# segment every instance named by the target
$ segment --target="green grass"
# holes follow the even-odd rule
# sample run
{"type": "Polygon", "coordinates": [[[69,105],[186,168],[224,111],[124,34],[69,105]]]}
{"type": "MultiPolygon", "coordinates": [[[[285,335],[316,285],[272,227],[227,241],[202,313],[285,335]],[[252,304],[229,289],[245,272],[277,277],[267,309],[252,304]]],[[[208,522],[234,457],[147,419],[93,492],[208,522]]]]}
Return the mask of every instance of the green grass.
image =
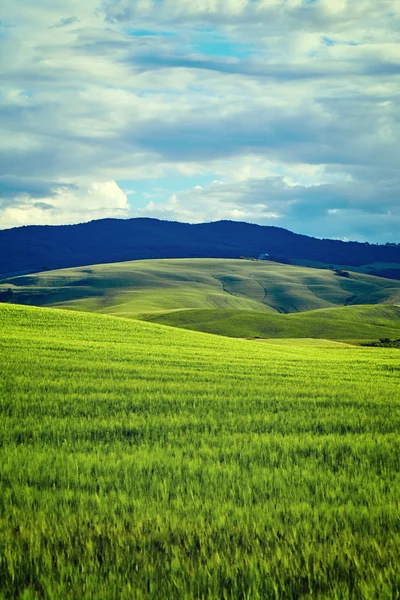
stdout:
{"type": "Polygon", "coordinates": [[[202,309],[251,310],[289,313],[345,305],[359,304],[400,303],[400,282],[353,272],[350,278],[339,277],[329,270],[313,269],[270,262],[256,261],[213,259],[177,259],[173,260],[147,260],[67,269],[11,278],[0,282],[0,290],[12,289],[15,303],[42,306],[54,306],[133,317],[141,313],[186,309],[202,309]]]}
{"type": "Polygon", "coordinates": [[[374,340],[387,337],[395,340],[400,337],[400,306],[382,305],[364,305],[325,309],[286,315],[253,311],[229,310],[187,310],[145,315],[140,316],[143,320],[186,329],[200,331],[233,337],[292,338],[321,338],[325,339],[358,341],[365,340],[374,340]]]}
{"type": "Polygon", "coordinates": [[[313,598],[390,599],[400,597],[400,438],[399,357],[397,349],[363,348],[321,341],[263,343],[219,337],[115,317],[0,304],[0,461],[0,598],[236,598],[313,598]]]}

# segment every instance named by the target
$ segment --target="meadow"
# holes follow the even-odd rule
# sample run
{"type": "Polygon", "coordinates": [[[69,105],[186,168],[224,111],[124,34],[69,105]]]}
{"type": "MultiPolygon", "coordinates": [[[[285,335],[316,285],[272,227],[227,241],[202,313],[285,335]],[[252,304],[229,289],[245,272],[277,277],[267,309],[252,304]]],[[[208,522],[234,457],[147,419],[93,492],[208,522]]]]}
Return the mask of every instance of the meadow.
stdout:
{"type": "Polygon", "coordinates": [[[314,269],[265,261],[214,259],[164,259],[134,261],[50,271],[0,280],[0,294],[12,290],[13,302],[38,306],[49,306],[132,317],[143,314],[183,309],[210,309],[289,313],[349,305],[390,303],[400,305],[400,281],[388,279],[357,273],[350,273],[346,279],[327,269],[314,269]]]}
{"type": "Polygon", "coordinates": [[[104,315],[0,304],[0,598],[191,598],[206,599],[365,598],[393,599],[400,596],[400,436],[399,353],[397,349],[360,347],[317,340],[272,340],[262,342],[228,338],[104,315]]]}
{"type": "Polygon", "coordinates": [[[400,339],[400,306],[393,306],[386,304],[378,305],[363,305],[315,310],[289,314],[270,313],[255,311],[206,309],[198,310],[182,310],[144,315],[140,315],[141,319],[151,322],[177,327],[232,337],[247,338],[315,338],[346,341],[357,343],[385,338],[400,339]]]}

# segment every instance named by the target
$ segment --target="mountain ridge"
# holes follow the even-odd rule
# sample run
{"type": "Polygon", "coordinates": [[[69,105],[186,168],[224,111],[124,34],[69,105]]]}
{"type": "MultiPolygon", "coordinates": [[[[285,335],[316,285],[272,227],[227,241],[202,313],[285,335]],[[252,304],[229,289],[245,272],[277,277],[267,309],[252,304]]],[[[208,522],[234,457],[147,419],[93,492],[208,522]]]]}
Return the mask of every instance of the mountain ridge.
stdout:
{"type": "Polygon", "coordinates": [[[0,230],[0,273],[1,277],[46,270],[134,260],[160,258],[238,258],[242,256],[256,257],[267,252],[272,259],[280,262],[317,261],[326,265],[347,265],[354,268],[379,263],[377,268],[371,267],[372,274],[385,276],[400,279],[400,246],[373,245],[366,243],[315,238],[295,233],[279,227],[224,220],[207,223],[192,224],[141,217],[132,219],[102,219],[74,225],[32,225],[0,230]]]}

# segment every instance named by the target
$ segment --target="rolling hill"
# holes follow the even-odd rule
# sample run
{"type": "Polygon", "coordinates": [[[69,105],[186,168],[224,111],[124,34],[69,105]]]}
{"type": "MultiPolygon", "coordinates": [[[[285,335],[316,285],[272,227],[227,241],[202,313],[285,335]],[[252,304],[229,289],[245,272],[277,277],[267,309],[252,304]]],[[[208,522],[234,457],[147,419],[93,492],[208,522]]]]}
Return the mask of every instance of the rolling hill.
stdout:
{"type": "Polygon", "coordinates": [[[0,594],[5,598],[275,598],[343,598],[363,598],[391,598],[399,586],[400,537],[398,527],[400,444],[399,362],[397,350],[356,347],[332,342],[275,340],[271,343],[237,340],[111,316],[4,304],[0,306],[0,594]]]}
{"type": "Polygon", "coordinates": [[[59,226],[28,226],[0,231],[0,272],[1,276],[92,264],[117,262],[141,259],[178,258],[238,258],[243,255],[257,257],[262,253],[269,253],[271,258],[280,262],[302,262],[306,264],[325,266],[351,266],[380,275],[396,278],[400,278],[400,246],[383,246],[314,238],[296,234],[282,228],[229,221],[195,224],[161,221],[155,219],[139,218],[126,220],[106,219],[77,225],[59,226]]]}
{"type": "Polygon", "coordinates": [[[255,261],[220,259],[165,259],[159,260],[135,261],[51,271],[0,280],[0,299],[17,303],[41,306],[53,306],[133,317],[143,314],[183,309],[216,309],[288,313],[347,305],[391,303],[400,303],[400,282],[358,273],[349,273],[347,278],[328,270],[314,269],[276,263],[269,261],[255,261]]]}
{"type": "Polygon", "coordinates": [[[232,337],[247,338],[315,338],[334,340],[347,340],[355,342],[368,341],[385,338],[394,339],[400,339],[400,306],[383,305],[350,306],[337,308],[322,309],[286,315],[253,311],[233,310],[193,310],[173,311],[165,313],[141,316],[142,319],[160,324],[232,337]]]}

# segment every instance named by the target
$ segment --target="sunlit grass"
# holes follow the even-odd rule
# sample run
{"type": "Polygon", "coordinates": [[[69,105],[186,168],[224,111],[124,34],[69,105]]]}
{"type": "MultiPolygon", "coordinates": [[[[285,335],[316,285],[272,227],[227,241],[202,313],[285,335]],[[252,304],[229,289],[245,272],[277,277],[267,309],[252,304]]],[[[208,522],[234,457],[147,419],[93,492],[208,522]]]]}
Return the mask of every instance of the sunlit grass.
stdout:
{"type": "Polygon", "coordinates": [[[400,443],[399,350],[304,343],[266,343],[237,340],[100,315],[0,305],[1,380],[0,389],[0,597],[107,598],[395,598],[400,588],[400,443]]]}

